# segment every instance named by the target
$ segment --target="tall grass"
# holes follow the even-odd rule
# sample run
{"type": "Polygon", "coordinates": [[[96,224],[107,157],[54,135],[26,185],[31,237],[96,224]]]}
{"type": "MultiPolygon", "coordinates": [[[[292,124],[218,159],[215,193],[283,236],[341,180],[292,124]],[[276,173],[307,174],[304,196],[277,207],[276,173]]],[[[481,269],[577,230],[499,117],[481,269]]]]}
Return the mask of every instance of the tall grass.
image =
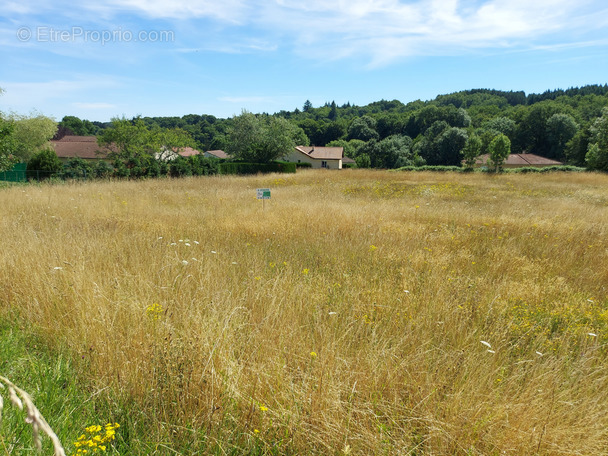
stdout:
{"type": "Polygon", "coordinates": [[[602,454],[608,446],[608,375],[606,371],[608,331],[608,177],[604,175],[467,175],[346,170],[338,173],[310,170],[287,176],[200,178],[11,188],[0,191],[1,220],[0,283],[2,312],[17,308],[21,317],[51,345],[67,346],[83,377],[111,400],[126,404],[121,428],[124,454],[422,454],[602,454]],[[264,207],[255,198],[256,187],[271,187],[273,199],[264,207]]]}

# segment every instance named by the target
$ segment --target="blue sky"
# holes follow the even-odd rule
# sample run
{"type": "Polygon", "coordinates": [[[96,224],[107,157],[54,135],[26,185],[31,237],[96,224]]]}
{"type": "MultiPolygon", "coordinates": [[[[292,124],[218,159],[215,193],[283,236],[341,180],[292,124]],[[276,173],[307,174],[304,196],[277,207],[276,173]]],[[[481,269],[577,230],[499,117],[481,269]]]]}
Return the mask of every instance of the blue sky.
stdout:
{"type": "Polygon", "coordinates": [[[340,105],[347,102],[363,105],[380,99],[410,101],[466,89],[491,88],[531,92],[608,82],[608,5],[602,0],[349,0],[308,0],[300,3],[293,0],[122,0],[69,2],[65,0],[0,0],[0,85],[6,92],[0,99],[0,111],[26,114],[34,110],[60,120],[65,114],[102,122],[116,116],[180,116],[192,113],[228,117],[246,110],[270,113],[298,108],[308,99],[316,106],[335,100],[340,105]]]}

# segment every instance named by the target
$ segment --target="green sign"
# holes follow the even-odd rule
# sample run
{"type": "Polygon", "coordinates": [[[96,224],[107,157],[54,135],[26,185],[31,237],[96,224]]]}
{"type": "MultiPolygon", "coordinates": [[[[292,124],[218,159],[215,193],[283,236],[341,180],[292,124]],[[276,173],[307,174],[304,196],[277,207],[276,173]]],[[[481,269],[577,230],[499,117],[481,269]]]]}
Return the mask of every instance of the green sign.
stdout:
{"type": "Polygon", "coordinates": [[[269,188],[260,188],[258,189],[257,190],[257,199],[261,199],[263,200],[267,199],[271,199],[271,192],[269,188]]]}

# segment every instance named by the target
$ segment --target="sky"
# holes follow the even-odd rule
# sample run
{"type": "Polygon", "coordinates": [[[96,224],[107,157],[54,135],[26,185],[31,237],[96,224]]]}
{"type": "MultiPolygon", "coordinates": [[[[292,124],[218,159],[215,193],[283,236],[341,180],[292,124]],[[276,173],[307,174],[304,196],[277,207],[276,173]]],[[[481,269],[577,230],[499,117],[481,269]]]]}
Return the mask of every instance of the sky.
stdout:
{"type": "Polygon", "coordinates": [[[239,114],[244,109],[256,113],[300,109],[308,99],[315,107],[330,102],[364,105],[374,101],[398,99],[403,102],[432,99],[437,95],[475,88],[522,90],[528,93],[593,84],[608,84],[608,3],[602,0],[249,0],[82,0],[0,0],[0,86],[5,92],[0,98],[0,111],[20,114],[41,113],[59,120],[66,114],[100,122],[123,116],[182,116],[188,114],[209,114],[224,118],[239,114]]]}

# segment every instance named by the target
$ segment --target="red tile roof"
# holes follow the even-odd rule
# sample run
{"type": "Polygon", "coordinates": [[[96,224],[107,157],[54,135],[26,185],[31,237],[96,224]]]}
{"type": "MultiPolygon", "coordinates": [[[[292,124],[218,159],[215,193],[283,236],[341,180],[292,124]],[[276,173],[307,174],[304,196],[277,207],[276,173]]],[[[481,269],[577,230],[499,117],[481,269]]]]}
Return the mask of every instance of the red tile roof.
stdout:
{"type": "Polygon", "coordinates": [[[314,159],[325,160],[338,160],[343,158],[344,154],[343,147],[326,147],[304,146],[296,146],[296,150],[314,159]]]}
{"type": "MultiPolygon", "coordinates": [[[[504,163],[505,166],[552,166],[563,165],[562,162],[557,161],[533,154],[525,153],[520,154],[511,154],[504,163]]],[[[488,163],[489,159],[489,153],[478,157],[476,161],[476,165],[484,165],[488,163]]]]}
{"type": "Polygon", "coordinates": [[[227,155],[223,150],[210,150],[212,151],[207,151],[206,154],[211,155],[217,158],[224,159],[230,158],[229,157],[228,153],[227,155]]]}
{"type": "Polygon", "coordinates": [[[197,150],[190,147],[184,147],[179,150],[179,155],[183,157],[187,157],[197,155],[201,154],[199,153],[201,152],[197,150]]]}
{"type": "Polygon", "coordinates": [[[93,136],[67,136],[67,135],[59,140],[51,140],[50,142],[59,158],[74,158],[76,157],[84,159],[102,159],[106,158],[110,150],[104,147],[100,147],[97,142],[97,137],[93,136]]]}

